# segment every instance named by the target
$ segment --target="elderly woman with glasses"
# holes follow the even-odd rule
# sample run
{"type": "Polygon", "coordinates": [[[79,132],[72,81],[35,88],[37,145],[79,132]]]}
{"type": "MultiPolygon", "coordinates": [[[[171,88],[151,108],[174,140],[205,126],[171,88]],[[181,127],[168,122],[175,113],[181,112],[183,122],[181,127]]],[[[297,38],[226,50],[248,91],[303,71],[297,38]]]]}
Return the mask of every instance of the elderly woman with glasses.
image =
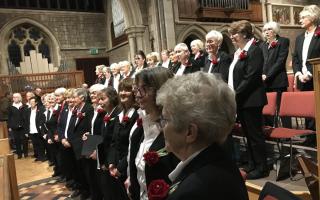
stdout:
{"type": "Polygon", "coordinates": [[[232,41],[238,49],[235,51],[234,58],[229,68],[228,79],[228,85],[236,93],[237,115],[245,135],[248,141],[248,148],[249,164],[245,169],[248,174],[247,179],[256,179],[268,176],[269,172],[267,166],[266,160],[265,139],[262,129],[262,110],[267,101],[265,90],[262,80],[263,55],[261,49],[254,44],[254,40],[251,23],[243,19],[242,21],[234,22],[230,25],[229,31],[232,41]]]}
{"type": "Polygon", "coordinates": [[[181,161],[173,171],[168,176],[173,183],[167,198],[169,200],[192,200],[196,199],[207,200],[214,198],[228,200],[241,200],[248,199],[246,187],[238,169],[236,165],[230,158],[223,149],[222,145],[225,141],[233,126],[235,120],[236,110],[235,95],[225,82],[213,75],[202,72],[198,72],[188,75],[177,77],[166,82],[157,93],[157,103],[163,107],[162,114],[162,123],[166,147],[167,150],[174,153],[181,161]]]}
{"type": "Polygon", "coordinates": [[[148,187],[153,180],[162,179],[167,183],[171,183],[168,177],[169,172],[174,169],[177,163],[177,159],[172,154],[168,154],[165,150],[164,136],[160,126],[159,121],[161,114],[161,107],[157,106],[155,101],[157,92],[161,86],[163,84],[169,79],[173,77],[173,75],[171,71],[163,67],[156,67],[143,70],[135,76],[135,87],[134,91],[136,95],[136,99],[140,106],[139,114],[139,118],[136,123],[131,132],[129,163],[130,178],[126,181],[129,188],[130,195],[133,200],[140,200],[138,199],[147,200],[148,198],[148,187]]]}

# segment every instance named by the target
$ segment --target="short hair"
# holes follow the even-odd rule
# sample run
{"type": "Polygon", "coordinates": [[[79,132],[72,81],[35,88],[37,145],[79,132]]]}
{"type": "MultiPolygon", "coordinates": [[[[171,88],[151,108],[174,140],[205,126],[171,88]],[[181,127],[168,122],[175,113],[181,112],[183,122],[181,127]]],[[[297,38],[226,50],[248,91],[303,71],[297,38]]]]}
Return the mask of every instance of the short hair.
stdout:
{"type": "Polygon", "coordinates": [[[212,143],[216,143],[221,144],[225,141],[233,126],[235,121],[236,111],[235,93],[232,91],[224,81],[214,75],[202,72],[198,72],[176,77],[167,81],[158,91],[156,100],[158,104],[162,105],[172,121],[173,128],[178,132],[186,129],[191,122],[196,124],[198,128],[198,141],[211,144],[212,143]]]}
{"type": "Polygon", "coordinates": [[[91,86],[89,90],[90,93],[97,92],[98,92],[105,88],[107,86],[100,84],[95,84],[91,86]]]}
{"type": "Polygon", "coordinates": [[[96,67],[96,71],[102,71],[103,68],[107,66],[104,65],[97,65],[96,67]]]}
{"type": "Polygon", "coordinates": [[[65,91],[66,93],[66,88],[60,87],[62,88],[57,88],[54,92],[55,95],[64,95],[65,91]]]}
{"type": "Polygon", "coordinates": [[[204,49],[204,45],[202,41],[200,39],[197,39],[193,40],[190,44],[190,46],[195,45],[197,46],[199,50],[203,50],[204,49]]]}
{"type": "Polygon", "coordinates": [[[131,71],[131,65],[129,61],[122,61],[118,63],[118,66],[121,68],[127,66],[128,66],[131,71]]]}
{"type": "Polygon", "coordinates": [[[12,97],[18,97],[18,99],[21,103],[22,100],[22,97],[20,93],[13,93],[12,97]]]}
{"type": "Polygon", "coordinates": [[[131,78],[124,78],[124,79],[120,81],[118,88],[118,91],[124,90],[128,91],[132,91],[133,85],[133,79],[131,78]]]}
{"type": "Polygon", "coordinates": [[[105,72],[111,73],[111,71],[110,67],[106,67],[108,66],[104,67],[102,71],[104,72],[102,73],[107,73],[105,72]]]}
{"type": "Polygon", "coordinates": [[[223,36],[221,32],[214,30],[210,30],[212,31],[208,32],[206,36],[206,40],[212,39],[213,40],[217,41],[219,47],[222,43],[223,41],[223,36]]]}
{"type": "Polygon", "coordinates": [[[313,22],[313,24],[317,25],[319,23],[320,19],[320,8],[316,5],[308,5],[310,6],[305,6],[301,12],[299,14],[300,18],[307,17],[313,22]]]}
{"type": "Polygon", "coordinates": [[[26,97],[29,93],[31,96],[32,97],[36,95],[31,91],[28,91],[27,93],[26,91],[26,97]]]}
{"type": "Polygon", "coordinates": [[[234,34],[240,33],[240,34],[244,35],[245,38],[249,39],[253,37],[253,33],[252,26],[250,22],[246,20],[240,20],[242,21],[238,21],[231,23],[229,30],[228,28],[229,33],[234,34]]]}
{"type": "Polygon", "coordinates": [[[115,69],[119,67],[118,63],[112,63],[110,66],[111,71],[112,70],[115,69]]]}
{"type": "Polygon", "coordinates": [[[75,88],[74,95],[75,95],[79,97],[82,97],[84,102],[87,100],[88,96],[87,90],[83,88],[77,88],[76,90],[75,88]]]}
{"type": "Polygon", "coordinates": [[[147,54],[146,58],[148,59],[152,59],[154,62],[155,63],[159,62],[160,56],[159,58],[159,54],[156,52],[152,52],[148,54],[147,54]]]}
{"type": "Polygon", "coordinates": [[[167,54],[165,55],[169,56],[169,52],[170,53],[168,49],[164,49],[166,50],[162,50],[161,53],[162,54],[167,54]]]}
{"type": "Polygon", "coordinates": [[[173,77],[174,77],[174,75],[172,71],[166,68],[162,67],[156,67],[154,68],[148,68],[144,69],[137,74],[136,73],[135,79],[135,83],[139,83],[141,80],[145,86],[153,88],[156,91],[158,91],[163,84],[169,79],[173,77]]]}
{"type": "Polygon", "coordinates": [[[274,30],[272,31],[277,35],[279,35],[280,31],[280,26],[277,22],[271,21],[272,22],[268,22],[264,25],[263,30],[264,31],[270,29],[274,30]]]}
{"type": "Polygon", "coordinates": [[[118,105],[119,103],[119,97],[117,91],[112,87],[110,86],[101,90],[101,93],[105,94],[109,99],[110,104],[114,107],[118,105]]]}
{"type": "Polygon", "coordinates": [[[35,96],[34,96],[30,98],[29,101],[30,103],[31,100],[35,100],[36,104],[37,102],[37,100],[35,96]]]}
{"type": "Polygon", "coordinates": [[[67,98],[72,97],[74,93],[75,89],[73,88],[69,88],[69,90],[68,88],[64,94],[64,97],[67,98]]]}
{"type": "Polygon", "coordinates": [[[188,51],[189,53],[189,49],[188,46],[184,43],[180,43],[176,45],[174,49],[176,52],[176,49],[182,49],[184,51],[188,51]]]}
{"type": "Polygon", "coordinates": [[[138,55],[140,55],[145,61],[146,59],[145,53],[141,50],[138,50],[136,54],[135,53],[136,57],[138,55]]]}

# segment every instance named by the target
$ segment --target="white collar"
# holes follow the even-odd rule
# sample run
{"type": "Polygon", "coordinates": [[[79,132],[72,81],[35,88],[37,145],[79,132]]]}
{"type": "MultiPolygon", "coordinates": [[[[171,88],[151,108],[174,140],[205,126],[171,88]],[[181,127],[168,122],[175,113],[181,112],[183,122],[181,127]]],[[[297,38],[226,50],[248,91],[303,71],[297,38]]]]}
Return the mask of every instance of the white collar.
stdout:
{"type": "Polygon", "coordinates": [[[204,148],[197,151],[190,156],[185,160],[180,162],[172,172],[168,175],[169,179],[173,182],[180,174],[183,170],[196,156],[202,152],[205,148],[204,148]]]}

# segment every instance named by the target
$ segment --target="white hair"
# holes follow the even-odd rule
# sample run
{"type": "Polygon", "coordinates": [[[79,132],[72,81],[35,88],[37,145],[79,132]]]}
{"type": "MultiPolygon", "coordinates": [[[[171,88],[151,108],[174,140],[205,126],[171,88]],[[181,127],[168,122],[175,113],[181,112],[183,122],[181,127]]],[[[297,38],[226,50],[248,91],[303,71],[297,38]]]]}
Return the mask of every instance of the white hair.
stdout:
{"type": "Polygon", "coordinates": [[[263,30],[265,30],[272,29],[274,33],[278,35],[280,32],[280,26],[277,22],[271,21],[272,22],[268,22],[264,25],[263,30]]]}
{"type": "Polygon", "coordinates": [[[106,86],[101,84],[95,84],[91,86],[89,90],[90,93],[97,92],[98,92],[104,89],[106,86]]]}
{"type": "Polygon", "coordinates": [[[57,88],[54,92],[55,95],[64,95],[65,91],[66,93],[66,88],[60,87],[62,88],[57,88]]]}
{"type": "Polygon", "coordinates": [[[106,67],[108,66],[105,67],[102,69],[103,73],[109,72],[110,74],[111,72],[111,71],[110,67],[106,67]]]}
{"type": "Polygon", "coordinates": [[[223,40],[223,34],[222,36],[221,32],[215,30],[211,30],[211,31],[207,33],[206,38],[206,40],[211,40],[209,39],[216,41],[218,46],[220,46],[222,44],[223,40]]]}
{"type": "Polygon", "coordinates": [[[204,45],[202,41],[200,39],[197,39],[193,40],[190,44],[190,46],[194,46],[193,45],[197,46],[199,50],[203,50],[204,49],[204,45]]]}
{"type": "Polygon", "coordinates": [[[313,23],[313,24],[317,25],[319,23],[320,15],[320,8],[316,5],[308,5],[310,6],[305,6],[301,12],[299,14],[300,18],[306,17],[310,19],[313,23]]]}
{"type": "Polygon", "coordinates": [[[168,114],[169,118],[172,123],[174,129],[179,132],[187,129],[189,124],[192,123],[196,124],[198,128],[198,140],[208,143],[217,143],[221,144],[225,141],[233,126],[235,121],[236,111],[235,93],[231,90],[225,82],[214,75],[202,72],[198,72],[180,76],[168,80],[160,89],[157,94],[156,102],[163,107],[168,114]]]}
{"type": "Polygon", "coordinates": [[[20,93],[15,93],[11,96],[13,97],[17,97],[20,103],[22,101],[22,97],[20,93]]]}
{"type": "Polygon", "coordinates": [[[118,63],[112,63],[110,66],[110,68],[111,70],[116,69],[120,66],[119,65],[118,63]]]}
{"type": "Polygon", "coordinates": [[[102,71],[103,68],[107,66],[104,65],[97,65],[96,67],[96,71],[102,71]]]}
{"type": "Polygon", "coordinates": [[[176,51],[178,49],[180,49],[184,51],[188,51],[189,52],[188,46],[184,43],[180,43],[176,45],[174,49],[176,51]]]}

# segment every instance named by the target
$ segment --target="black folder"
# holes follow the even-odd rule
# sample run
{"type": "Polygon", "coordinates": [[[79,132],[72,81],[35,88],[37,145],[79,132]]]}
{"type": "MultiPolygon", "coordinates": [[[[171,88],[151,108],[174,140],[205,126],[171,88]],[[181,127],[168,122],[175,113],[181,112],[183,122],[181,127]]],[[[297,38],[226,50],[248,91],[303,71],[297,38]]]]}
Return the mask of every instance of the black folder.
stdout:
{"type": "Polygon", "coordinates": [[[102,136],[98,135],[87,135],[87,140],[83,141],[83,144],[81,154],[83,156],[89,156],[94,152],[92,151],[96,150],[97,146],[102,143],[103,139],[102,136]]]}

